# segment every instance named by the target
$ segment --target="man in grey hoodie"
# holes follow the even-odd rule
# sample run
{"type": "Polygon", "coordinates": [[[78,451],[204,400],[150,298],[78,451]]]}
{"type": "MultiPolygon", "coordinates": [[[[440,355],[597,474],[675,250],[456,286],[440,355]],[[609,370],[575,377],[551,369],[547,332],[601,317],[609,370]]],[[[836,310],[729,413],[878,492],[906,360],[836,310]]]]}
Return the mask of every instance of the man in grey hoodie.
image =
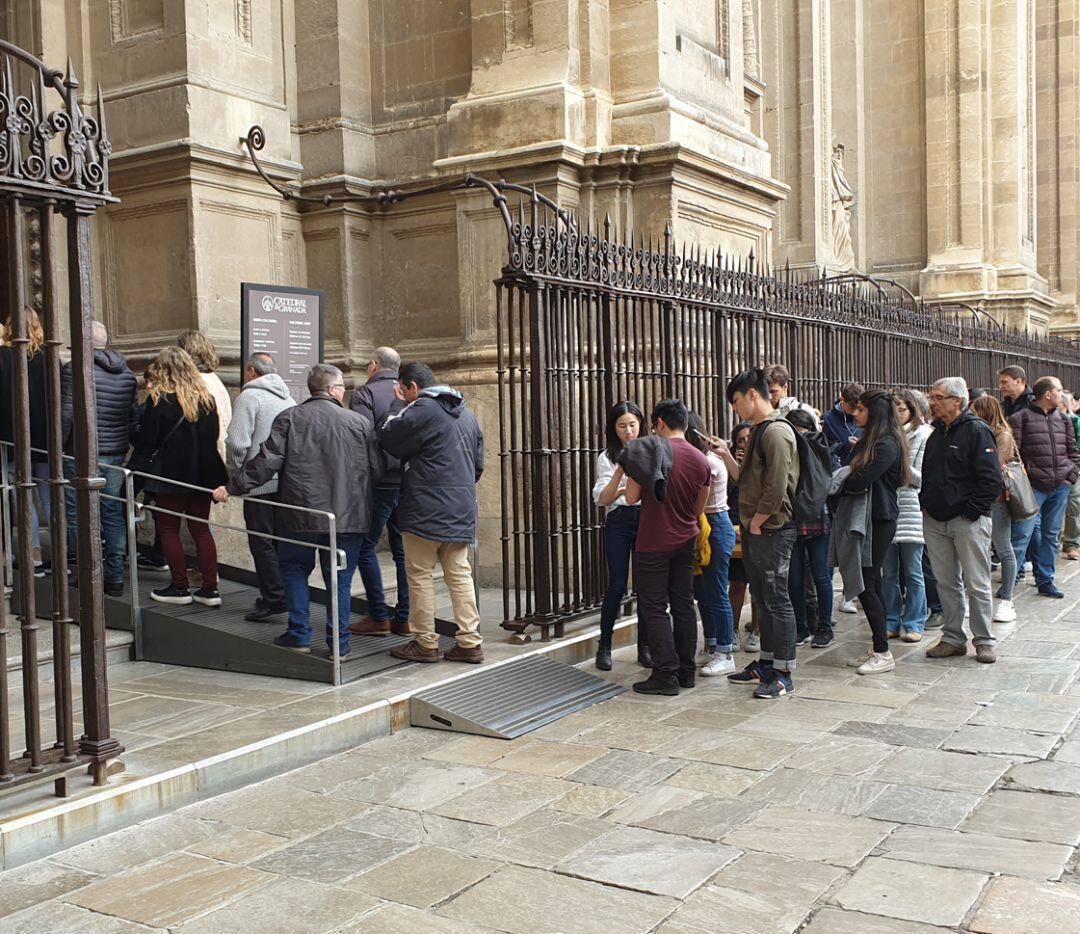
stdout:
{"type": "MultiPolygon", "coordinates": [[[[240,472],[246,462],[254,458],[270,434],[273,421],[279,413],[295,404],[287,385],[277,373],[273,357],[265,353],[255,353],[246,361],[243,389],[235,402],[226,437],[226,463],[231,477],[240,472]]],[[[260,595],[254,607],[245,617],[248,621],[263,622],[286,610],[275,541],[256,534],[249,534],[248,542],[258,580],[260,595]]],[[[259,497],[266,502],[248,498],[244,502],[244,520],[250,533],[275,534],[275,509],[272,503],[276,497],[278,481],[276,477],[251,491],[249,495],[259,497]]]]}

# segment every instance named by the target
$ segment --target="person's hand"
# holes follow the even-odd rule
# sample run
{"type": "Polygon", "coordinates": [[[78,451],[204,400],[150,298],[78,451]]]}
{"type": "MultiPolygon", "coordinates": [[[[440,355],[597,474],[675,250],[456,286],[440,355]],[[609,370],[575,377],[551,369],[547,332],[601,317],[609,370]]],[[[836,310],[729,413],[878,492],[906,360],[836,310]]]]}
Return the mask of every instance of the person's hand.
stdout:
{"type": "Polygon", "coordinates": [[[768,517],[761,517],[755,516],[750,523],[749,530],[751,534],[760,535],[763,527],[768,517]]]}
{"type": "Polygon", "coordinates": [[[400,401],[406,401],[401,385],[399,381],[395,380],[394,383],[394,394],[396,399],[400,401]]]}
{"type": "Polygon", "coordinates": [[[212,498],[215,503],[224,503],[228,501],[229,495],[226,486],[218,486],[212,493],[212,498]]]}
{"type": "Polygon", "coordinates": [[[624,485],[617,488],[616,495],[615,499],[625,496],[626,490],[628,488],[624,485]]]}
{"type": "Polygon", "coordinates": [[[849,436],[849,445],[854,446],[859,442],[859,438],[855,436],[849,436]]]}
{"type": "Polygon", "coordinates": [[[726,441],[718,436],[708,436],[708,442],[711,449],[722,456],[726,454],[730,456],[730,450],[726,441]]]}

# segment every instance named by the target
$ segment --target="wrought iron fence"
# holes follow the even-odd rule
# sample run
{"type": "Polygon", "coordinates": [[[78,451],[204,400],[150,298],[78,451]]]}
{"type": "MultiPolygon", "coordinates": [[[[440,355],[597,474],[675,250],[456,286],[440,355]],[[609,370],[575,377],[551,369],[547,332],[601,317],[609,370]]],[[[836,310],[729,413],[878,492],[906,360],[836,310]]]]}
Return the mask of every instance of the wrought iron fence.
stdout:
{"type": "Polygon", "coordinates": [[[681,397],[716,433],[728,434],[733,418],[723,393],[728,379],[748,367],[782,362],[792,374],[791,394],[825,412],[835,401],[842,383],[853,379],[865,385],[926,388],[938,377],[962,374],[972,387],[994,387],[1001,367],[1017,363],[1033,375],[1058,375],[1067,387],[1080,388],[1080,351],[1070,342],[1006,331],[980,309],[958,303],[935,305],[921,302],[896,283],[853,275],[832,278],[819,271],[765,270],[755,261],[676,245],[669,229],[659,238],[614,233],[609,221],[597,225],[553,212],[536,196],[510,216],[510,261],[496,284],[500,437],[504,628],[520,632],[532,625],[561,636],[564,622],[599,609],[606,587],[601,513],[591,494],[607,409],[622,398],[637,401],[646,412],[660,398],[681,397]]]}

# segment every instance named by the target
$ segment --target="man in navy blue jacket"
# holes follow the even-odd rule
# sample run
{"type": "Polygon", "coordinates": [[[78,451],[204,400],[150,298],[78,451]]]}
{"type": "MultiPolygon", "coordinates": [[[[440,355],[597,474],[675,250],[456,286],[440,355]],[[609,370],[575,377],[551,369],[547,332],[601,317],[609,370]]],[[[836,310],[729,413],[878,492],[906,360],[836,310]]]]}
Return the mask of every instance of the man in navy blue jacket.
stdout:
{"type": "Polygon", "coordinates": [[[861,430],[855,423],[854,415],[859,398],[865,390],[860,384],[853,382],[842,385],[839,401],[824,415],[823,428],[831,453],[839,462],[841,466],[848,466],[855,443],[861,436],[861,430]]]}
{"type": "Polygon", "coordinates": [[[434,627],[434,570],[436,562],[441,563],[455,613],[457,646],[443,655],[446,660],[477,664],[483,661],[479,616],[468,556],[469,545],[475,540],[477,517],[476,486],[483,472],[483,437],[476,419],[459,392],[438,382],[430,367],[414,362],[399,368],[398,391],[408,405],[382,422],[377,435],[384,451],[402,461],[402,488],[397,513],[405,550],[405,563],[410,595],[409,625],[414,641],[390,651],[395,658],[430,663],[439,661],[438,636],[434,627]]]}

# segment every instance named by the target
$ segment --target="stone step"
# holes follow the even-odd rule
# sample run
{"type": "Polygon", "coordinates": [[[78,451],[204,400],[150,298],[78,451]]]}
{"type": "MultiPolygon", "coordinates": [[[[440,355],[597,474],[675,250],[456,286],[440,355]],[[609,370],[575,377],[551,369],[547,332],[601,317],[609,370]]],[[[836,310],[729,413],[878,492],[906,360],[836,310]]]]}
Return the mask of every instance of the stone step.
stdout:
{"type": "MultiPolygon", "coordinates": [[[[110,665],[131,661],[135,635],[130,631],[106,629],[106,663],[110,665]]],[[[54,643],[52,625],[48,621],[38,620],[36,635],[37,662],[39,669],[46,668],[51,672],[54,655],[54,643]]],[[[22,640],[18,623],[13,615],[9,615],[9,633],[6,642],[7,655],[6,666],[9,673],[21,671],[23,665],[22,640]]],[[[78,625],[68,624],[69,635],[74,672],[80,671],[79,662],[81,651],[78,625]]]]}

